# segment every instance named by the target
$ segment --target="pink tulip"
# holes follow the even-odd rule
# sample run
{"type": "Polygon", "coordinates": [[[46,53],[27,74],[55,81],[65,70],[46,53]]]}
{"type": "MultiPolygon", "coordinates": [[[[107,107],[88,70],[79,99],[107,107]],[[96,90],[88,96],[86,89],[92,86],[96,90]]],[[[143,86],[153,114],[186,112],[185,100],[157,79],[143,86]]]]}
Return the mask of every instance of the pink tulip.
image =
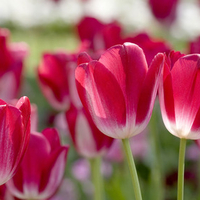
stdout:
{"type": "MultiPolygon", "coordinates": [[[[91,61],[87,63],[80,64],[76,69],[75,75],[77,84],[78,93],[85,109],[92,117],[92,118],[99,130],[110,137],[122,139],[129,138],[143,131],[149,122],[153,108],[161,73],[164,55],[159,53],[154,59],[150,67],[148,67],[144,53],[141,48],[134,44],[130,43],[125,43],[122,45],[117,45],[110,48],[100,57],[99,61],[91,61]]],[[[78,60],[82,60],[83,53],[78,60]]]]}
{"type": "Polygon", "coordinates": [[[113,141],[113,138],[108,137],[98,130],[91,118],[85,111],[83,108],[78,108],[78,110],[75,106],[71,105],[70,109],[66,112],[66,118],[68,123],[70,135],[71,135],[73,142],[79,154],[88,158],[93,158],[103,154],[108,150],[111,145],[113,141]]]}
{"type": "Polygon", "coordinates": [[[58,52],[53,54],[51,53],[45,53],[41,62],[38,68],[38,72],[39,82],[43,93],[51,105],[51,106],[57,110],[66,110],[69,108],[70,104],[71,97],[75,101],[79,98],[77,94],[76,95],[75,83],[74,72],[76,65],[76,61],[77,55],[73,54],[68,54],[64,52],[58,52]]]}
{"type": "Polygon", "coordinates": [[[10,100],[16,97],[19,91],[21,83],[21,79],[23,67],[23,61],[25,57],[27,54],[27,45],[24,43],[16,43],[8,44],[9,32],[7,29],[0,28],[0,98],[6,101],[10,100]]]}
{"type": "Polygon", "coordinates": [[[0,122],[1,120],[0,127],[1,132],[0,135],[0,160],[1,164],[0,169],[0,185],[4,184],[7,181],[14,176],[23,158],[27,148],[29,142],[30,132],[30,103],[28,97],[21,97],[15,106],[10,105],[0,99],[0,122]]]}
{"type": "Polygon", "coordinates": [[[68,146],[61,146],[59,139],[58,132],[54,129],[47,128],[40,133],[36,132],[31,133],[30,139],[30,143],[24,158],[20,167],[15,176],[11,180],[7,182],[7,186],[11,193],[15,196],[22,199],[46,199],[50,197],[54,194],[61,182],[64,174],[67,155],[68,150],[68,146]]]}
{"type": "Polygon", "coordinates": [[[95,18],[86,16],[81,20],[77,26],[77,28],[78,34],[82,42],[84,41],[88,41],[89,43],[89,49],[95,52],[96,52],[107,49],[108,48],[116,44],[118,44],[122,42],[121,37],[121,27],[118,22],[114,21],[110,23],[104,23],[100,21],[95,18]],[[112,38],[111,36],[112,34],[112,38]]]}
{"type": "Polygon", "coordinates": [[[159,91],[159,95],[161,111],[163,120],[166,127],[170,133],[180,138],[189,139],[200,139],[200,102],[199,91],[200,85],[200,81],[199,64],[200,54],[192,54],[185,56],[177,52],[171,52],[170,54],[165,56],[165,62],[163,75],[159,91]]]}
{"type": "Polygon", "coordinates": [[[167,24],[165,25],[170,25],[176,18],[177,12],[177,8],[179,0],[161,0],[163,1],[155,0],[148,0],[150,8],[152,12],[152,13],[157,20],[161,22],[167,24]]]}

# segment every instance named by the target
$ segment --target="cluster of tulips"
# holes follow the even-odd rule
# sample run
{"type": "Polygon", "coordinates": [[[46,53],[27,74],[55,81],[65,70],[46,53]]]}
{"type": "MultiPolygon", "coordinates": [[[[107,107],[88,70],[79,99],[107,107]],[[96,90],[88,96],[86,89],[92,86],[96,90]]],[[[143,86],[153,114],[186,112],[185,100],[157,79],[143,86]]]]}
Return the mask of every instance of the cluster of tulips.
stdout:
{"type": "MultiPolygon", "coordinates": [[[[145,146],[143,137],[137,138],[141,133],[143,134],[150,120],[156,99],[158,96],[163,122],[169,132],[180,139],[180,147],[178,167],[178,175],[177,200],[183,200],[184,194],[184,164],[186,144],[186,140],[197,140],[197,146],[200,145],[200,92],[200,42],[198,37],[196,41],[188,42],[188,49],[183,53],[173,51],[172,45],[165,41],[150,36],[147,32],[124,34],[123,29],[119,22],[115,21],[108,23],[104,23],[92,17],[84,17],[77,26],[77,32],[80,39],[80,44],[76,51],[72,53],[62,50],[55,52],[45,52],[38,65],[36,75],[42,92],[51,106],[59,113],[64,113],[64,121],[74,146],[79,155],[90,160],[94,189],[93,200],[105,200],[102,188],[102,176],[100,172],[101,160],[103,156],[111,157],[116,160],[121,159],[121,153],[118,149],[121,141],[129,168],[136,200],[142,200],[142,194],[131,148],[130,142],[139,147],[145,146]]],[[[0,199],[5,200],[23,199],[30,200],[36,199],[47,200],[56,200],[56,193],[63,179],[65,171],[69,145],[62,145],[59,131],[55,128],[46,128],[38,133],[38,124],[37,107],[34,102],[30,102],[28,97],[24,96],[17,100],[21,85],[24,59],[28,54],[28,46],[24,43],[8,43],[10,31],[4,28],[0,28],[0,142],[0,199]]],[[[174,14],[170,12],[161,18],[169,17],[167,24],[174,19],[174,14]]],[[[176,6],[178,1],[168,1],[173,2],[176,6]]],[[[169,10],[174,10],[173,5],[169,10]]],[[[154,5],[153,0],[149,1],[154,5]]],[[[156,8],[152,9],[156,12],[156,8]]]]}

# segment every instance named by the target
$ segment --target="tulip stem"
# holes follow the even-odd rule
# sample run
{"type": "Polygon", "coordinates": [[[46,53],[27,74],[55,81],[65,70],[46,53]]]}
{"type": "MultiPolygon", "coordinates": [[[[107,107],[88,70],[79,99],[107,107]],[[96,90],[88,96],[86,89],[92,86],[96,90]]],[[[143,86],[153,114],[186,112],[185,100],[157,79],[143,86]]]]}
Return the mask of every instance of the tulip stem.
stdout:
{"type": "Polygon", "coordinates": [[[186,142],[187,140],[183,138],[181,138],[180,141],[179,153],[179,157],[178,174],[178,185],[177,196],[177,200],[183,200],[184,198],[184,172],[185,162],[185,158],[186,142]]]}
{"type": "Polygon", "coordinates": [[[91,172],[92,180],[94,187],[94,200],[104,200],[103,183],[103,181],[101,171],[101,158],[100,156],[92,159],[90,159],[91,168],[91,172]]]}
{"type": "Polygon", "coordinates": [[[140,187],[139,181],[135,165],[132,153],[130,146],[129,139],[122,139],[123,146],[125,153],[128,163],[129,168],[131,175],[133,185],[133,189],[135,194],[135,199],[138,200],[142,200],[142,197],[140,187]]]}

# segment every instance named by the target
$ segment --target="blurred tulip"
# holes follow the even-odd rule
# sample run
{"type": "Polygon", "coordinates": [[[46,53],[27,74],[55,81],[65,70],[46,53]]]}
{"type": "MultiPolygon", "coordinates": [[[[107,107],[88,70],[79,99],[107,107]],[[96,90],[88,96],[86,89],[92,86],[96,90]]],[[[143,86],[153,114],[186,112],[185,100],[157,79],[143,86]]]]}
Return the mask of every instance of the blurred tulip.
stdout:
{"type": "Polygon", "coordinates": [[[148,0],[150,8],[152,12],[152,13],[156,19],[162,23],[165,23],[165,25],[170,25],[176,18],[177,12],[177,8],[179,1],[180,0],[161,0],[163,1],[155,0],[148,0]]]}
{"type": "Polygon", "coordinates": [[[116,21],[109,23],[105,24],[101,22],[95,18],[86,16],[81,20],[77,26],[78,34],[82,42],[86,40],[87,41],[89,42],[89,49],[90,49],[95,52],[102,50],[104,50],[116,44],[118,44],[122,42],[121,39],[121,28],[119,24],[120,23],[114,22],[116,21]]]}
{"type": "Polygon", "coordinates": [[[168,53],[170,50],[170,45],[165,41],[160,39],[154,38],[149,35],[145,32],[140,32],[142,33],[134,34],[130,35],[125,37],[123,40],[125,42],[129,42],[137,44],[140,48],[142,48],[146,57],[146,58],[148,65],[150,65],[154,57],[157,53],[168,53]]]}
{"type": "Polygon", "coordinates": [[[68,124],[70,134],[76,149],[80,155],[81,155],[88,158],[93,158],[98,156],[101,155],[106,152],[111,145],[114,139],[107,136],[106,136],[101,132],[98,130],[91,118],[85,111],[84,108],[78,108],[78,110],[75,106],[71,105],[70,109],[66,112],[66,117],[68,124]]]}
{"type": "Polygon", "coordinates": [[[27,148],[29,142],[30,132],[30,103],[28,97],[21,97],[15,106],[10,105],[0,99],[0,127],[1,132],[0,133],[0,160],[1,164],[0,169],[0,185],[4,184],[7,181],[14,176],[23,158],[27,148]]]}
{"type": "Polygon", "coordinates": [[[68,54],[64,52],[58,52],[53,54],[49,53],[45,53],[41,62],[38,68],[38,72],[39,82],[43,93],[51,105],[51,106],[57,110],[64,110],[64,111],[68,109],[70,104],[70,97],[76,104],[76,98],[79,103],[79,98],[76,92],[74,73],[74,72],[76,65],[77,54],[68,54]]]}
{"type": "Polygon", "coordinates": [[[28,49],[26,44],[24,43],[16,43],[8,44],[9,32],[7,29],[0,28],[0,98],[6,101],[16,98],[20,88],[22,74],[23,66],[23,61],[25,57],[27,54],[28,49]]]}
{"type": "Polygon", "coordinates": [[[198,37],[194,40],[189,42],[189,53],[191,54],[200,53],[200,36],[198,37]]]}
{"type": "Polygon", "coordinates": [[[62,180],[64,174],[67,156],[69,146],[61,146],[59,139],[58,132],[54,129],[47,128],[40,133],[36,132],[31,133],[30,139],[30,143],[25,156],[23,160],[19,169],[16,174],[11,180],[7,182],[7,186],[11,193],[15,196],[21,199],[46,199],[52,196],[58,188],[62,180]]]}
{"type": "MultiPolygon", "coordinates": [[[[117,45],[110,48],[100,57],[99,61],[93,61],[81,64],[77,67],[75,75],[77,84],[78,93],[86,111],[90,113],[97,127],[105,134],[111,137],[123,139],[132,137],[143,131],[149,122],[153,108],[161,73],[163,62],[163,54],[158,54],[154,59],[150,67],[147,65],[144,53],[137,45],[130,43],[124,43],[124,45],[117,45]]],[[[78,60],[82,60],[83,53],[78,60]]]]}
{"type": "Polygon", "coordinates": [[[177,52],[171,52],[170,54],[165,56],[165,60],[164,71],[159,91],[159,97],[162,116],[165,125],[169,132],[174,135],[180,138],[187,139],[200,139],[200,102],[199,94],[200,82],[199,64],[200,54],[193,54],[185,56],[177,52]]]}

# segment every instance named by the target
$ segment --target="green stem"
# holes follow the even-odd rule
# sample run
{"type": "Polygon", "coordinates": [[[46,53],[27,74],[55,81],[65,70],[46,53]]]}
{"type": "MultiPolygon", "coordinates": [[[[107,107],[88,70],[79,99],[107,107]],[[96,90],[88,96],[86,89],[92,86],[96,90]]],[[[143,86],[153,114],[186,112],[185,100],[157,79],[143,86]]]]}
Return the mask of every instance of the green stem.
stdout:
{"type": "Polygon", "coordinates": [[[142,198],[139,182],[137,173],[133,157],[132,152],[130,146],[129,139],[122,139],[123,146],[128,163],[129,167],[129,168],[131,175],[133,185],[133,189],[135,194],[135,199],[138,200],[142,200],[142,198]]]}
{"type": "Polygon", "coordinates": [[[98,157],[94,158],[90,160],[91,168],[91,172],[92,180],[94,187],[94,200],[102,200],[104,199],[103,182],[103,181],[101,173],[101,157],[98,157]]]}
{"type": "Polygon", "coordinates": [[[151,124],[150,128],[151,134],[148,135],[150,135],[151,149],[151,159],[151,179],[150,179],[152,187],[153,187],[151,190],[151,196],[152,196],[154,200],[164,200],[164,183],[162,170],[161,151],[160,144],[158,128],[158,119],[159,121],[158,115],[158,111],[159,110],[155,109],[152,114],[151,120],[150,124],[151,124]],[[156,193],[154,192],[157,191],[156,193]]]}
{"type": "Polygon", "coordinates": [[[184,171],[185,161],[185,157],[186,141],[188,140],[181,138],[180,140],[179,157],[178,174],[178,185],[177,196],[177,200],[183,200],[184,198],[184,171]]]}

